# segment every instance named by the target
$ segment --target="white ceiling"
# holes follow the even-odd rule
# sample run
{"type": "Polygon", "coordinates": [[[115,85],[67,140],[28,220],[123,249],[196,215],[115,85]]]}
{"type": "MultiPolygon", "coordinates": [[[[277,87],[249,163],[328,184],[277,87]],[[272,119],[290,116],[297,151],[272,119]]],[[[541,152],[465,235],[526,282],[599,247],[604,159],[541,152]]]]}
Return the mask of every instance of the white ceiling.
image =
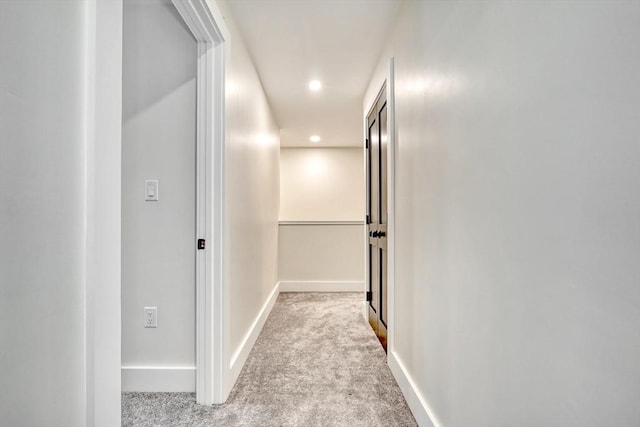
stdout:
{"type": "Polygon", "coordinates": [[[362,146],[362,106],[363,96],[387,35],[401,5],[401,0],[229,0],[230,7],[254,61],[281,130],[281,147],[303,147],[316,146],[329,147],[362,146]],[[323,87],[319,92],[309,91],[308,82],[314,79],[321,80],[323,87]],[[309,140],[310,135],[319,135],[322,141],[313,145],[309,140]]]}

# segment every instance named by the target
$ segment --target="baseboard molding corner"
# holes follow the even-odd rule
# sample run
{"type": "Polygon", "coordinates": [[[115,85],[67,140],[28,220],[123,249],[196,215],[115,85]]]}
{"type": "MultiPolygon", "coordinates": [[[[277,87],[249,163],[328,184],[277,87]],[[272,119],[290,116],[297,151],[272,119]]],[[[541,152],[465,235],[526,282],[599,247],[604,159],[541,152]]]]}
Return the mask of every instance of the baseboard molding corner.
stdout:
{"type": "Polygon", "coordinates": [[[280,281],[280,292],[364,292],[364,281],[280,281]]]}
{"type": "Polygon", "coordinates": [[[368,306],[367,301],[362,301],[362,308],[361,313],[363,317],[364,320],[368,322],[368,306]]]}
{"type": "Polygon", "coordinates": [[[228,389],[226,395],[229,393],[235,384],[251,350],[253,347],[277,299],[280,292],[280,281],[274,287],[270,295],[255,319],[251,327],[245,336],[239,347],[231,357],[228,381],[226,385],[228,389]]]}
{"type": "Polygon", "coordinates": [[[178,367],[173,367],[121,366],[122,392],[195,392],[196,386],[196,366],[178,367]]]}
{"type": "Polygon", "coordinates": [[[416,421],[420,427],[442,427],[435,416],[433,411],[427,403],[424,397],[417,388],[414,381],[407,371],[404,365],[394,351],[390,350],[388,354],[388,365],[401,390],[410,409],[416,421]]]}

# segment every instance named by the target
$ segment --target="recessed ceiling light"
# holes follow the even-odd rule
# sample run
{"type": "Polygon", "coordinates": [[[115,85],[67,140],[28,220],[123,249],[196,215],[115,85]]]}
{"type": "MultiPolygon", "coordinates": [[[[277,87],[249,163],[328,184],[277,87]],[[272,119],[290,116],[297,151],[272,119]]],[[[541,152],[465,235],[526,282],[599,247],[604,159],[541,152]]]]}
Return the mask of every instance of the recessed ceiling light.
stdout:
{"type": "Polygon", "coordinates": [[[321,89],[322,85],[320,81],[318,80],[313,80],[309,82],[309,89],[313,91],[317,91],[321,89]]]}
{"type": "Polygon", "coordinates": [[[320,137],[318,135],[314,135],[310,137],[310,140],[312,143],[316,143],[320,141],[320,137]]]}

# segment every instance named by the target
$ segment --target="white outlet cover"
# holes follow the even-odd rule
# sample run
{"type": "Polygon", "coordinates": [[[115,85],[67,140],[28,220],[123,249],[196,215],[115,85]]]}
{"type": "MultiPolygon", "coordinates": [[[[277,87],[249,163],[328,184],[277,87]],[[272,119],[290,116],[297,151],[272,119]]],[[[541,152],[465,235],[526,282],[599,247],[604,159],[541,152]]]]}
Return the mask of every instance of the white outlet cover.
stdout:
{"type": "Polygon", "coordinates": [[[157,308],[158,307],[144,307],[144,327],[147,328],[158,328],[157,308]]]}

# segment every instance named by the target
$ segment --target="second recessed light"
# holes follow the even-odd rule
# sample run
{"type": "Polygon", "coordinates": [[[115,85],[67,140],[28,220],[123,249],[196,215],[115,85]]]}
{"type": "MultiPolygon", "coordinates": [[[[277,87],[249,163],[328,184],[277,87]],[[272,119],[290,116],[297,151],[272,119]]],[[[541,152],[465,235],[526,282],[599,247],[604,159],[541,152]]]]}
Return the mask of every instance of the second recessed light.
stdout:
{"type": "Polygon", "coordinates": [[[316,143],[320,141],[320,137],[318,135],[314,135],[310,137],[310,140],[312,143],[316,143]]]}

